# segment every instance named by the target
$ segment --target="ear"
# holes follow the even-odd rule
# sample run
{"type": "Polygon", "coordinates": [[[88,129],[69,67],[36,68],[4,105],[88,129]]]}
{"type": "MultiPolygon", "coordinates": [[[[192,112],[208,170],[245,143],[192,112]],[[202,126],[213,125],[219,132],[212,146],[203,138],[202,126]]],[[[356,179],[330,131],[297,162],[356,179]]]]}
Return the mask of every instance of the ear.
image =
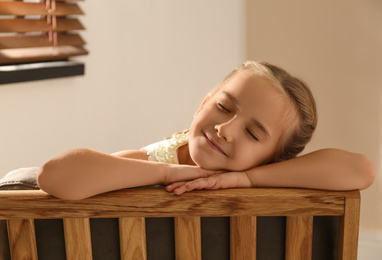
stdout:
{"type": "Polygon", "coordinates": [[[204,108],[205,104],[207,104],[210,100],[212,96],[211,94],[208,94],[204,99],[197,111],[194,115],[194,117],[196,117],[200,111],[204,108]]]}

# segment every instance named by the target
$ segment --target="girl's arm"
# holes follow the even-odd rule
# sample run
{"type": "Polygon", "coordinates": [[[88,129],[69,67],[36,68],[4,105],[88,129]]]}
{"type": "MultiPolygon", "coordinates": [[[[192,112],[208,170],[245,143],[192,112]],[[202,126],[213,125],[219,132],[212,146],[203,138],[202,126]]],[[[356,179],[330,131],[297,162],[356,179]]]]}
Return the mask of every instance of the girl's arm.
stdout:
{"type": "Polygon", "coordinates": [[[188,182],[179,182],[168,186],[167,190],[179,194],[195,189],[212,189],[236,187],[285,187],[306,188],[336,190],[343,190],[364,189],[368,187],[373,183],[376,172],[374,165],[369,158],[363,155],[336,149],[324,149],[301,156],[290,160],[258,167],[242,172],[230,172],[221,174],[217,174],[206,178],[202,178],[188,182]]]}
{"type": "Polygon", "coordinates": [[[88,149],[75,149],[62,154],[50,160],[42,167],[38,177],[38,183],[40,188],[50,194],[63,199],[68,199],[75,200],[84,198],[109,191],[125,188],[159,184],[167,184],[179,181],[191,180],[197,178],[208,176],[216,172],[204,170],[198,167],[183,165],[174,165],[147,161],[147,156],[145,151],[126,151],[117,153],[113,155],[106,154],[88,149]]]}

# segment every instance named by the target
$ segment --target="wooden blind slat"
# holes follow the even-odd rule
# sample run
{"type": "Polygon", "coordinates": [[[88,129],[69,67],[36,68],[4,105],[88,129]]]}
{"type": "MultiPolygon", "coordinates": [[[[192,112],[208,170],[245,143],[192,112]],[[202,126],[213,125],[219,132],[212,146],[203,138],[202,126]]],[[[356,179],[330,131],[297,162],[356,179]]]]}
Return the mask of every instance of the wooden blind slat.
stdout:
{"type": "Polygon", "coordinates": [[[48,24],[46,19],[2,19],[0,22],[0,33],[11,32],[39,32],[56,31],[60,32],[64,31],[81,30],[85,29],[78,19],[57,19],[57,28],[53,29],[51,24],[48,24]]]}
{"type": "Polygon", "coordinates": [[[0,50],[0,59],[1,63],[14,63],[35,61],[54,60],[64,59],[70,57],[74,56],[85,55],[89,53],[83,48],[78,46],[57,46],[55,47],[46,47],[30,48],[10,49],[0,50]]]}
{"type": "Polygon", "coordinates": [[[57,27],[56,31],[60,32],[65,31],[82,30],[86,29],[85,28],[78,19],[62,19],[58,18],[57,21],[57,27]]]}
{"type": "Polygon", "coordinates": [[[175,252],[176,260],[201,260],[201,230],[200,217],[176,217],[174,221],[175,233],[175,252]]]}
{"type": "Polygon", "coordinates": [[[12,219],[7,221],[8,229],[9,242],[10,246],[10,251],[12,259],[25,259],[38,260],[36,241],[35,233],[34,220],[32,219],[12,219]]]}
{"type": "Polygon", "coordinates": [[[256,260],[256,216],[239,216],[237,217],[230,217],[230,250],[231,260],[238,260],[242,259],[251,260],[256,260]]]}
{"type": "Polygon", "coordinates": [[[92,260],[91,236],[90,231],[90,223],[88,218],[67,218],[63,220],[64,228],[65,242],[66,254],[67,260],[76,260],[80,259],[83,260],[92,260]]]}
{"type": "Polygon", "coordinates": [[[302,260],[311,259],[312,255],[312,246],[313,224],[313,216],[291,216],[287,218],[286,235],[286,245],[285,260],[302,260]]]}
{"type": "Polygon", "coordinates": [[[132,217],[130,218],[119,218],[119,224],[120,244],[121,260],[147,260],[146,241],[145,218],[141,217],[132,217]]]}
{"type": "Polygon", "coordinates": [[[63,36],[65,32],[68,35],[69,32],[85,29],[81,22],[73,16],[85,14],[74,1],[67,1],[63,0],[52,3],[48,2],[52,9],[47,10],[47,4],[43,1],[36,3],[20,1],[15,0],[13,1],[0,1],[0,64],[9,64],[57,60],[62,59],[66,59],[73,56],[85,55],[89,53],[83,47],[86,43],[78,36],[63,36]]]}
{"type": "Polygon", "coordinates": [[[70,15],[81,15],[85,14],[77,4],[69,3],[56,3],[56,10],[49,12],[46,8],[45,3],[31,3],[16,1],[12,2],[0,2],[0,15],[13,15],[17,16],[38,15],[43,15],[45,16],[50,14],[51,15],[63,16],[70,15]]]}
{"type": "Polygon", "coordinates": [[[351,191],[347,195],[345,206],[345,214],[340,219],[340,223],[338,253],[338,260],[357,260],[358,242],[359,231],[360,211],[360,198],[359,191],[351,191]]]}
{"type": "MultiPolygon", "coordinates": [[[[0,37],[0,49],[21,48],[33,47],[48,46],[52,46],[52,42],[49,39],[49,35],[39,35],[37,36],[16,36],[0,37]]],[[[58,34],[57,46],[71,45],[76,46],[81,46],[85,45],[85,41],[81,37],[80,35],[76,34],[58,34]]]]}

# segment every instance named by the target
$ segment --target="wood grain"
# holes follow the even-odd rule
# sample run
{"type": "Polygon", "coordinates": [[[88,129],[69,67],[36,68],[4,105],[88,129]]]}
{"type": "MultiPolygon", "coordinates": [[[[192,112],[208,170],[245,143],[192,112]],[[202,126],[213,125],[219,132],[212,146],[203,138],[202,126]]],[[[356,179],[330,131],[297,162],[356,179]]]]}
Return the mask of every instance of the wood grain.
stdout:
{"type": "Polygon", "coordinates": [[[121,260],[146,260],[147,258],[146,243],[146,239],[145,218],[141,217],[130,217],[126,218],[119,218],[119,226],[120,244],[121,260]]]}
{"type": "Polygon", "coordinates": [[[242,259],[251,260],[256,260],[256,216],[237,216],[230,218],[230,250],[231,260],[238,260],[242,259]]]}
{"type": "Polygon", "coordinates": [[[200,217],[177,217],[174,219],[175,237],[175,252],[176,260],[201,260],[201,230],[200,217]]]}
{"type": "Polygon", "coordinates": [[[340,219],[339,243],[338,254],[338,260],[357,260],[358,246],[359,229],[360,213],[360,196],[359,191],[353,191],[348,193],[347,194],[345,209],[345,214],[340,219]]]}
{"type": "Polygon", "coordinates": [[[312,249],[313,227],[313,216],[287,216],[286,233],[286,245],[285,260],[304,260],[312,258],[312,249]]]}
{"type": "Polygon", "coordinates": [[[38,260],[36,241],[35,233],[34,220],[32,219],[12,219],[7,221],[8,229],[9,242],[10,246],[10,251],[12,259],[17,260],[25,259],[32,260],[38,260]]]}
{"type": "Polygon", "coordinates": [[[57,60],[80,55],[85,55],[89,53],[83,47],[75,46],[52,46],[50,47],[23,48],[15,49],[0,49],[0,64],[11,63],[28,62],[32,61],[36,61],[57,60]]]}
{"type": "Polygon", "coordinates": [[[346,192],[332,192],[316,190],[294,189],[230,189],[211,191],[194,191],[180,196],[176,196],[161,189],[128,189],[108,193],[77,201],[67,201],[55,198],[42,191],[0,191],[0,219],[15,218],[54,218],[85,217],[89,218],[108,217],[143,217],[210,216],[238,216],[242,215],[263,216],[331,215],[343,215],[346,192]]]}
{"type": "MultiPolygon", "coordinates": [[[[129,189],[111,192],[83,200],[77,201],[67,201],[58,199],[41,191],[0,191],[0,219],[7,219],[10,237],[11,252],[28,252],[31,247],[32,256],[26,255],[25,259],[37,259],[37,253],[35,244],[33,218],[45,219],[64,218],[64,226],[67,254],[68,259],[92,259],[90,238],[89,217],[96,218],[116,217],[120,219],[120,224],[122,256],[127,255],[127,259],[145,257],[144,217],[175,217],[176,255],[177,259],[201,259],[200,217],[217,216],[231,216],[231,259],[256,259],[256,216],[287,216],[286,259],[310,259],[312,250],[311,240],[313,216],[320,216],[324,215],[341,216],[338,257],[343,260],[351,260],[356,259],[357,255],[360,202],[360,191],[337,192],[302,189],[268,189],[231,189],[212,191],[194,191],[180,196],[176,196],[161,189],[129,189]],[[133,250],[125,254],[129,248],[131,243],[133,250]],[[130,239],[132,242],[124,243],[130,239]]],[[[22,255],[14,259],[24,259],[22,255]]]]}
{"type": "MultiPolygon", "coordinates": [[[[29,36],[21,36],[17,35],[19,36],[14,36],[0,37],[0,49],[21,48],[37,47],[48,46],[52,46],[53,44],[48,35],[29,36]]],[[[57,46],[62,46],[69,45],[80,46],[85,45],[85,41],[77,34],[59,34],[57,38],[57,46]]]]}
{"type": "Polygon", "coordinates": [[[63,219],[65,239],[65,243],[66,253],[67,260],[79,260],[77,259],[86,260],[92,260],[91,236],[90,231],[90,223],[88,218],[67,218],[63,219]]]}
{"type": "Polygon", "coordinates": [[[57,19],[57,26],[53,31],[52,25],[47,23],[47,19],[2,19],[2,23],[0,25],[0,33],[7,32],[20,32],[18,33],[27,32],[43,32],[54,31],[61,32],[75,30],[82,30],[85,28],[78,19],[57,19]]]}
{"type": "Polygon", "coordinates": [[[45,3],[29,3],[25,2],[13,1],[8,2],[3,0],[0,4],[0,15],[13,15],[17,16],[36,15],[48,15],[48,14],[60,16],[73,15],[80,15],[84,14],[78,5],[70,3],[69,4],[65,3],[57,3],[55,11],[49,12],[46,8],[45,3]]]}

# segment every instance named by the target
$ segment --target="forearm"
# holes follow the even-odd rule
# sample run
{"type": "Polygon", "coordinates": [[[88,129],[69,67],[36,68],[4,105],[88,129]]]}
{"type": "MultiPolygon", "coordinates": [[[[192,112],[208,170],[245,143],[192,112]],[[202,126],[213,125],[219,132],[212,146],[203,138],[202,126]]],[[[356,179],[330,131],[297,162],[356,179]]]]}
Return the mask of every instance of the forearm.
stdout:
{"type": "Polygon", "coordinates": [[[286,161],[254,168],[246,172],[253,186],[258,187],[289,187],[308,188],[334,190],[341,190],[364,189],[371,185],[375,176],[375,168],[370,159],[365,156],[335,149],[324,149],[296,158],[286,161]]]}
{"type": "Polygon", "coordinates": [[[66,199],[79,199],[91,196],[108,191],[124,188],[158,184],[164,183],[166,175],[167,165],[158,163],[135,159],[123,158],[94,151],[87,149],[76,149],[63,154],[51,160],[44,165],[38,178],[39,185],[45,191],[55,196],[66,199]]]}

